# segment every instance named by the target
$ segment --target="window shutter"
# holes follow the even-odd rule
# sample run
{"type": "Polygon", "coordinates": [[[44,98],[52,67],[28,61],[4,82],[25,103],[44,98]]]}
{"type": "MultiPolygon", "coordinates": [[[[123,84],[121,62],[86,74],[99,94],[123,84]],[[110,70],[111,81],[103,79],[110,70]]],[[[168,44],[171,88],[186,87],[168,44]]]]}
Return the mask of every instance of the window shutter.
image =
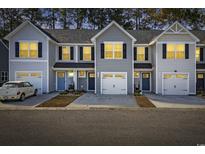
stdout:
{"type": "Polygon", "coordinates": [[[125,42],[123,45],[123,59],[126,59],[127,57],[127,53],[126,55],[127,51],[127,47],[125,42]]]}
{"type": "Polygon", "coordinates": [[[162,50],[163,54],[162,52],[162,58],[165,59],[166,59],[167,55],[166,57],[167,51],[167,45],[166,44],[162,44],[162,50]]]}
{"type": "Polygon", "coordinates": [[[62,60],[62,46],[60,46],[59,49],[59,60],[62,60]]]}
{"type": "Polygon", "coordinates": [[[74,60],[74,48],[72,47],[70,47],[70,59],[73,60],[74,60]]]}
{"type": "Polygon", "coordinates": [[[203,52],[203,48],[200,48],[200,61],[203,61],[203,56],[204,56],[203,52]]]}
{"type": "Polygon", "coordinates": [[[189,44],[185,44],[185,59],[189,59],[189,44]]]}
{"type": "Polygon", "coordinates": [[[42,42],[39,42],[38,45],[38,57],[42,57],[42,42]]]}
{"type": "Polygon", "coordinates": [[[94,60],[94,47],[92,47],[91,50],[91,60],[94,60]]]}
{"type": "Polygon", "coordinates": [[[83,47],[80,47],[80,60],[83,60],[83,47]]]}
{"type": "Polygon", "coordinates": [[[101,58],[104,59],[104,43],[101,43],[101,58]]]}
{"type": "Polygon", "coordinates": [[[137,58],[137,47],[134,47],[134,59],[136,62],[137,58]]]}
{"type": "Polygon", "coordinates": [[[145,60],[148,60],[148,47],[145,47],[145,60]]]}
{"type": "Polygon", "coordinates": [[[15,57],[19,57],[19,42],[15,42],[15,57]]]}

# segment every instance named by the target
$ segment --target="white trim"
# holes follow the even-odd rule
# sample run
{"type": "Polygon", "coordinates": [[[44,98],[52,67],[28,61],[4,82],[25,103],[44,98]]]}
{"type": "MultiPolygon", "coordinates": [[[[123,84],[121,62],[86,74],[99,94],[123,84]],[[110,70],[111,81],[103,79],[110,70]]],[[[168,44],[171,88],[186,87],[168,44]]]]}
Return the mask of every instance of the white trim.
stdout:
{"type": "Polygon", "coordinates": [[[11,59],[8,61],[13,62],[47,62],[49,60],[44,60],[30,59],[11,59]]]}
{"type": "Polygon", "coordinates": [[[1,38],[0,41],[6,48],[7,49],[8,49],[10,48],[6,46],[6,45],[2,40],[1,38]]]}
{"type": "Polygon", "coordinates": [[[8,73],[9,77],[9,82],[11,79],[11,66],[10,61],[11,63],[10,59],[11,61],[10,57],[11,53],[10,55],[10,42],[9,45],[9,50],[8,54],[9,60],[8,65],[9,71],[8,69],[9,75],[8,73]]]}
{"type": "Polygon", "coordinates": [[[117,27],[129,37],[133,40],[136,41],[136,39],[125,30],[124,30],[117,22],[113,21],[109,24],[103,29],[90,39],[92,40],[90,41],[95,42],[96,38],[98,37],[113,25],[117,26],[117,27]]]}
{"type": "Polygon", "coordinates": [[[95,44],[93,43],[58,43],[59,46],[64,46],[62,45],[68,46],[66,45],[73,46],[93,46],[95,44]]]}
{"type": "Polygon", "coordinates": [[[141,46],[149,47],[148,46],[150,45],[148,44],[134,44],[134,47],[141,46]]]}
{"type": "Polygon", "coordinates": [[[196,59],[196,45],[195,43],[194,49],[195,53],[194,51],[194,60],[195,68],[194,66],[195,72],[195,77],[194,75],[195,81],[195,87],[194,85],[195,89],[194,87],[195,95],[197,91],[196,84],[197,86],[197,80],[196,73],[197,75],[196,70],[196,62],[197,64],[196,59]]]}
{"type": "Polygon", "coordinates": [[[75,49],[75,55],[74,53],[75,57],[76,58],[74,58],[76,63],[77,61],[78,63],[78,46],[76,44],[75,49]]]}
{"type": "Polygon", "coordinates": [[[196,44],[197,47],[205,46],[205,44],[196,44]]]}
{"type": "Polygon", "coordinates": [[[161,75],[162,83],[161,87],[162,85],[161,90],[162,95],[164,95],[164,87],[163,89],[164,85],[164,74],[176,74],[174,75],[179,74],[187,74],[188,75],[187,84],[187,91],[188,89],[187,93],[189,96],[190,92],[190,88],[189,90],[190,86],[189,88],[190,84],[189,86],[190,77],[189,79],[190,75],[190,73],[188,72],[162,72],[162,77],[161,75]]]}
{"type": "MultiPolygon", "coordinates": [[[[182,25],[177,21],[175,22],[164,31],[159,35],[152,41],[148,44],[151,45],[153,44],[163,35],[172,27],[176,24],[180,25],[184,30],[194,38],[196,42],[197,42],[201,41],[193,34],[182,25]]],[[[176,32],[175,34],[177,34],[176,32]]]]}
{"type": "Polygon", "coordinates": [[[103,74],[108,74],[106,73],[115,74],[125,74],[126,76],[126,96],[128,93],[128,83],[127,72],[100,72],[100,77],[101,83],[100,87],[101,85],[100,92],[101,90],[101,94],[103,94],[102,91],[103,93],[102,88],[102,80],[103,74]]]}
{"type": "MultiPolygon", "coordinates": [[[[41,94],[43,94],[43,72],[41,71],[15,71],[15,81],[16,79],[16,75],[17,73],[26,72],[30,74],[31,73],[36,73],[36,72],[41,74],[41,94]]],[[[30,77],[30,76],[29,75],[29,77],[30,77]]]]}
{"type": "Polygon", "coordinates": [[[134,71],[143,72],[151,72],[155,69],[154,68],[150,69],[139,69],[135,68],[134,71]]]}
{"type": "MultiPolygon", "coordinates": [[[[96,40],[94,43],[94,64],[95,68],[94,66],[95,76],[95,93],[96,95],[97,87],[97,83],[96,85],[97,78],[100,78],[97,76],[97,72],[96,69],[97,71],[96,65],[97,53],[96,40]]],[[[101,86],[101,85],[100,84],[100,86],[101,86]]]]}
{"type": "Polygon", "coordinates": [[[132,72],[131,70],[132,74],[132,91],[133,95],[135,91],[134,80],[134,43],[132,40],[132,48],[131,53],[132,51],[131,55],[132,61],[132,72]]]}
{"type": "Polygon", "coordinates": [[[73,70],[94,70],[94,68],[56,68],[52,67],[52,69],[56,71],[60,71],[73,70]]]}
{"type": "Polygon", "coordinates": [[[182,41],[157,41],[158,44],[196,44],[196,42],[182,41]]]}
{"type": "Polygon", "coordinates": [[[49,53],[49,40],[47,40],[47,93],[49,93],[49,81],[50,77],[49,79],[50,76],[49,73],[50,75],[49,70],[49,58],[50,60],[49,53]]]}
{"type": "Polygon", "coordinates": [[[196,72],[204,72],[205,70],[205,69],[196,69],[196,72]]]}
{"type": "Polygon", "coordinates": [[[156,82],[155,80],[156,83],[155,88],[155,93],[158,94],[158,72],[159,74],[158,69],[158,54],[157,50],[158,46],[158,42],[156,42],[155,46],[156,58],[155,56],[156,60],[155,58],[156,62],[156,66],[155,64],[156,71],[155,69],[156,73],[155,71],[156,75],[156,80],[155,78],[156,82]]]}

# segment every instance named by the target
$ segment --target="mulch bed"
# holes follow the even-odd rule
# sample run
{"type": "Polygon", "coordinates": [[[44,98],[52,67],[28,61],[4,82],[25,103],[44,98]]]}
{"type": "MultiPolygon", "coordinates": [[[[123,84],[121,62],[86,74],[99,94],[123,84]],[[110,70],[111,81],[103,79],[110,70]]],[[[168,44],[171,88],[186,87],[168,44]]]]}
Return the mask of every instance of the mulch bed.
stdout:
{"type": "Polygon", "coordinates": [[[144,96],[135,96],[137,102],[140,107],[154,108],[157,107],[153,104],[152,104],[148,98],[144,96]]]}

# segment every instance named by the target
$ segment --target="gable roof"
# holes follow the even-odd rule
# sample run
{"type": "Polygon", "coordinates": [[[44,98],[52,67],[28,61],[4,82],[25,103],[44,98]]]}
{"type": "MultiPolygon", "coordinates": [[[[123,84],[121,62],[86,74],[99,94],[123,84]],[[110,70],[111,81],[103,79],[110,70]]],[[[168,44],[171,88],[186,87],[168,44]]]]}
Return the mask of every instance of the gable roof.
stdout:
{"type": "MultiPolygon", "coordinates": [[[[23,23],[5,37],[7,39],[11,36],[13,35],[24,26],[25,26],[26,22],[27,24],[29,23],[30,24],[39,30],[42,34],[47,36],[50,39],[58,43],[74,43],[72,44],[79,43],[83,43],[87,44],[88,43],[92,43],[91,39],[92,39],[100,35],[101,32],[102,34],[102,30],[79,29],[43,29],[40,27],[35,25],[29,21],[26,21],[23,23]]],[[[137,44],[151,44],[149,43],[155,40],[163,34],[166,30],[126,30],[121,27],[120,27],[125,33],[137,41],[134,42],[137,44]]],[[[190,33],[194,36],[200,41],[196,43],[203,44],[205,44],[205,31],[203,30],[196,30],[192,31],[187,31],[190,33]]],[[[109,25],[115,24],[119,26],[116,22],[112,21],[109,25]]],[[[106,26],[106,27],[110,28],[107,26],[106,26]]],[[[174,25],[170,26],[171,27],[174,25]]]]}
{"type": "Polygon", "coordinates": [[[47,38],[56,42],[56,39],[51,36],[45,31],[43,29],[27,20],[24,22],[14,29],[14,30],[4,37],[4,39],[9,40],[9,38],[15,34],[25,26],[29,24],[30,25],[34,27],[36,29],[42,34],[47,37],[47,38]]]}
{"type": "Polygon", "coordinates": [[[117,23],[117,22],[113,21],[109,24],[94,36],[91,38],[91,41],[94,42],[97,37],[98,37],[113,25],[115,25],[117,27],[124,33],[134,41],[136,41],[136,39],[131,35],[123,28],[117,23]]]}
{"type": "Polygon", "coordinates": [[[197,42],[201,41],[193,34],[182,25],[177,21],[175,22],[165,30],[159,35],[150,42],[150,44],[153,44],[154,43],[163,35],[173,27],[176,25],[180,25],[178,26],[182,27],[182,29],[186,32],[188,33],[186,34],[190,34],[196,41],[197,42]]]}

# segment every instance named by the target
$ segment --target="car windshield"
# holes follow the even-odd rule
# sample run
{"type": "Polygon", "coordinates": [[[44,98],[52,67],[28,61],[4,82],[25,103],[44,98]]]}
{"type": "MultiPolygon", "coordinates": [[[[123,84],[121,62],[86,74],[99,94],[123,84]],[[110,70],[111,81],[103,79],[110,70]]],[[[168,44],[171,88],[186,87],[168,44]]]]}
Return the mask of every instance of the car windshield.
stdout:
{"type": "Polygon", "coordinates": [[[8,88],[17,88],[18,86],[18,84],[16,83],[5,83],[3,86],[3,87],[8,88]]]}

